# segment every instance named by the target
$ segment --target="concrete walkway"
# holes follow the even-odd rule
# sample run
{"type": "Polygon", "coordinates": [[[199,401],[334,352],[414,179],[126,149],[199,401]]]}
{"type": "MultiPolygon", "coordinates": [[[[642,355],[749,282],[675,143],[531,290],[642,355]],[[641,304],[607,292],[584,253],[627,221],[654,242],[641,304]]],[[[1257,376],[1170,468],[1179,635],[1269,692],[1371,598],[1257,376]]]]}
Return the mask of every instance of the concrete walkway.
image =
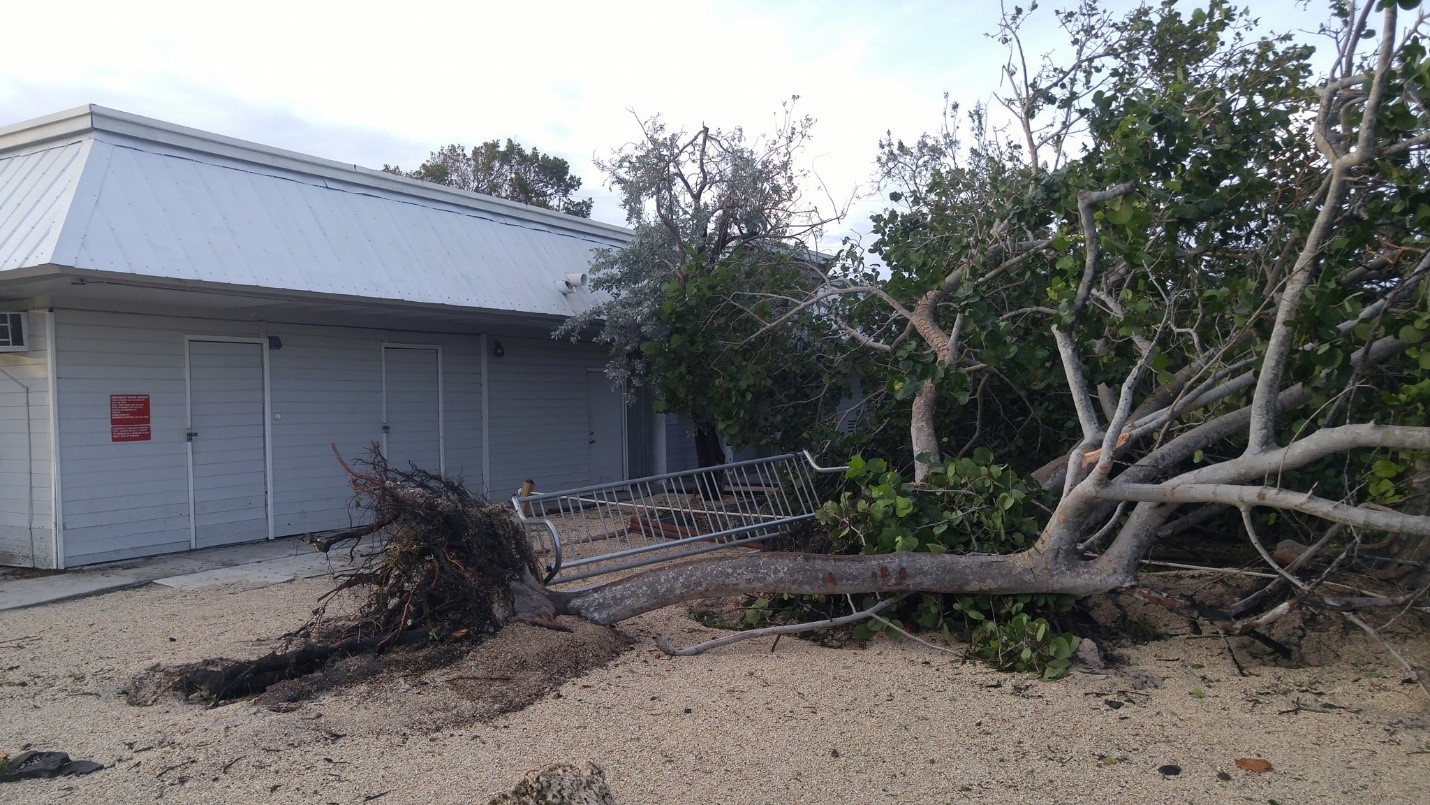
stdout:
{"type": "Polygon", "coordinates": [[[249,589],[289,582],[297,579],[331,575],[351,566],[346,548],[336,549],[330,554],[321,553],[301,537],[289,537],[280,539],[87,566],[59,572],[34,571],[0,568],[0,611],[34,606],[154,583],[174,588],[190,590],[219,585],[232,585],[249,589]]]}

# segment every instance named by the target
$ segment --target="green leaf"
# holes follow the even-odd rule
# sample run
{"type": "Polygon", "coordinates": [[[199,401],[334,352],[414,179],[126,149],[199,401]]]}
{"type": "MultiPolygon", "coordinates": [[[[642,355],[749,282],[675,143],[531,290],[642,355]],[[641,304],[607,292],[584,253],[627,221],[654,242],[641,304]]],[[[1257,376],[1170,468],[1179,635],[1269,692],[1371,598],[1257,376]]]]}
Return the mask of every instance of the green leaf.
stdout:
{"type": "Polygon", "coordinates": [[[910,515],[914,508],[913,501],[908,498],[900,496],[895,499],[895,515],[901,519],[910,515]]]}
{"type": "Polygon", "coordinates": [[[1381,478],[1392,479],[1400,475],[1404,469],[1404,465],[1385,459],[1378,459],[1372,463],[1372,470],[1375,475],[1381,478]]]}
{"type": "Polygon", "coordinates": [[[846,477],[850,479],[857,479],[863,476],[866,465],[864,460],[860,455],[855,455],[850,458],[847,465],[846,477]]]}
{"type": "Polygon", "coordinates": [[[1117,201],[1109,205],[1105,210],[1106,219],[1111,223],[1120,226],[1125,225],[1131,221],[1135,212],[1135,205],[1124,198],[1119,198],[1117,201]]]}

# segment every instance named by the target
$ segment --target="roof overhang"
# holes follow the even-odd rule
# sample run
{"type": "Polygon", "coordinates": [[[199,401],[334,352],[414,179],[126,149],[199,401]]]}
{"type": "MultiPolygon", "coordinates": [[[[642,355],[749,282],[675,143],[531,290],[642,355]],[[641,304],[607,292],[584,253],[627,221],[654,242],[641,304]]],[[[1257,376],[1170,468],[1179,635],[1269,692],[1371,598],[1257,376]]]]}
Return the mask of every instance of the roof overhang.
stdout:
{"type": "Polygon", "coordinates": [[[60,266],[48,265],[0,274],[0,309],[25,310],[56,309],[216,319],[271,325],[330,325],[385,330],[464,334],[491,332],[546,339],[565,321],[561,316],[387,300],[363,297],[304,293],[203,282],[167,282],[60,266]]]}

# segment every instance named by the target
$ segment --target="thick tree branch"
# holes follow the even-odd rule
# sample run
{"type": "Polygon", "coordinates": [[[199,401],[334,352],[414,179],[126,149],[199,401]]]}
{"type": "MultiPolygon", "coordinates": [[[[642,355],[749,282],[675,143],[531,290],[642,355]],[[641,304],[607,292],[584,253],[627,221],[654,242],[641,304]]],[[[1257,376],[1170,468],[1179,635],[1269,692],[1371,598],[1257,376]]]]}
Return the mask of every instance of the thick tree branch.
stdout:
{"type": "Polygon", "coordinates": [[[1240,457],[1189,472],[1172,479],[1168,483],[1234,482],[1278,473],[1298,468],[1330,455],[1357,449],[1430,450],[1430,427],[1394,426],[1367,424],[1354,424],[1319,430],[1273,452],[1240,457]]]}
{"type": "Polygon", "coordinates": [[[1267,486],[1252,487],[1243,485],[1168,482],[1163,484],[1141,484],[1113,483],[1097,491],[1095,496],[1108,500],[1124,500],[1175,504],[1200,503],[1215,503],[1238,506],[1262,506],[1305,513],[1333,522],[1374,530],[1430,536],[1430,516],[1408,515],[1340,503],[1300,492],[1267,486]]]}
{"type": "Polygon", "coordinates": [[[915,483],[923,483],[933,466],[941,462],[941,453],[934,424],[938,394],[937,389],[932,380],[924,380],[912,404],[910,428],[910,438],[915,460],[915,483]]]}
{"type": "MultiPolygon", "coordinates": [[[[1276,403],[1277,391],[1294,343],[1294,324],[1306,291],[1313,277],[1313,269],[1331,232],[1333,221],[1339,213],[1350,172],[1374,156],[1378,99],[1390,68],[1395,22],[1395,6],[1392,2],[1385,9],[1385,26],[1370,94],[1376,105],[1366,108],[1362,116],[1357,149],[1354,153],[1327,157],[1330,168],[1327,187],[1315,220],[1281,292],[1274,326],[1265,351],[1253,401],[1249,437],[1246,451],[1248,455],[1271,450],[1275,445],[1275,422],[1279,413],[1276,403]]],[[[1332,142],[1329,110],[1337,95],[1327,91],[1323,96],[1315,125],[1318,140],[1332,142]]],[[[1347,42],[1345,48],[1354,48],[1354,42],[1347,42]]]]}
{"type": "Polygon", "coordinates": [[[1079,191],[1077,203],[1080,223],[1084,237],[1085,256],[1084,269],[1072,306],[1071,315],[1075,318],[1080,315],[1091,293],[1100,261],[1101,244],[1094,217],[1095,207],[1131,192],[1136,185],[1132,182],[1124,182],[1100,191],[1079,191]]]}
{"type": "Polygon", "coordinates": [[[551,592],[551,596],[562,610],[602,624],[614,623],[647,611],[692,599],[740,594],[755,590],[772,590],[800,594],[843,594],[921,592],[948,593],[1005,593],[1042,592],[1086,595],[1130,584],[1131,577],[1116,577],[1094,571],[1088,563],[1051,561],[1035,549],[1016,554],[995,556],[916,553],[858,556],[770,553],[757,553],[739,557],[713,559],[657,568],[584,591],[573,593],[551,592]]]}

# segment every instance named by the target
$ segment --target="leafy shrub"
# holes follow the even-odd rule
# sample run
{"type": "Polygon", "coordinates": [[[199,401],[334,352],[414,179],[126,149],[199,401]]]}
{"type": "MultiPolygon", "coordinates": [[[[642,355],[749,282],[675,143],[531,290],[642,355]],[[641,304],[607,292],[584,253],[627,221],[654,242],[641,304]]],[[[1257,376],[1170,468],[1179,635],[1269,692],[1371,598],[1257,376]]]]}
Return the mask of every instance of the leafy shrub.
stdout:
{"type": "MultiPolygon", "coordinates": [[[[846,553],[882,554],[900,551],[1001,554],[1025,549],[1036,541],[1041,525],[1040,513],[1051,509],[1051,494],[1006,466],[994,463],[990,452],[979,448],[969,457],[950,459],[931,469],[924,484],[916,486],[879,459],[851,458],[846,478],[856,487],[820,508],[817,519],[828,528],[833,551],[846,553]]],[[[925,595],[913,598],[885,616],[900,627],[939,632],[947,638],[954,629],[970,633],[970,654],[1003,669],[1039,674],[1051,679],[1064,675],[1078,638],[1054,631],[1048,617],[1068,610],[1075,598],[1064,595],[925,595]]],[[[856,626],[855,637],[868,637],[888,629],[884,623],[873,619],[856,626]]]]}
{"type": "Polygon", "coordinates": [[[1057,633],[1045,617],[1032,617],[1026,612],[1020,612],[1004,620],[986,619],[971,633],[969,655],[982,659],[1000,670],[1036,674],[1050,681],[1067,675],[1071,659],[1079,643],[1079,638],[1067,632],[1057,633]]]}

